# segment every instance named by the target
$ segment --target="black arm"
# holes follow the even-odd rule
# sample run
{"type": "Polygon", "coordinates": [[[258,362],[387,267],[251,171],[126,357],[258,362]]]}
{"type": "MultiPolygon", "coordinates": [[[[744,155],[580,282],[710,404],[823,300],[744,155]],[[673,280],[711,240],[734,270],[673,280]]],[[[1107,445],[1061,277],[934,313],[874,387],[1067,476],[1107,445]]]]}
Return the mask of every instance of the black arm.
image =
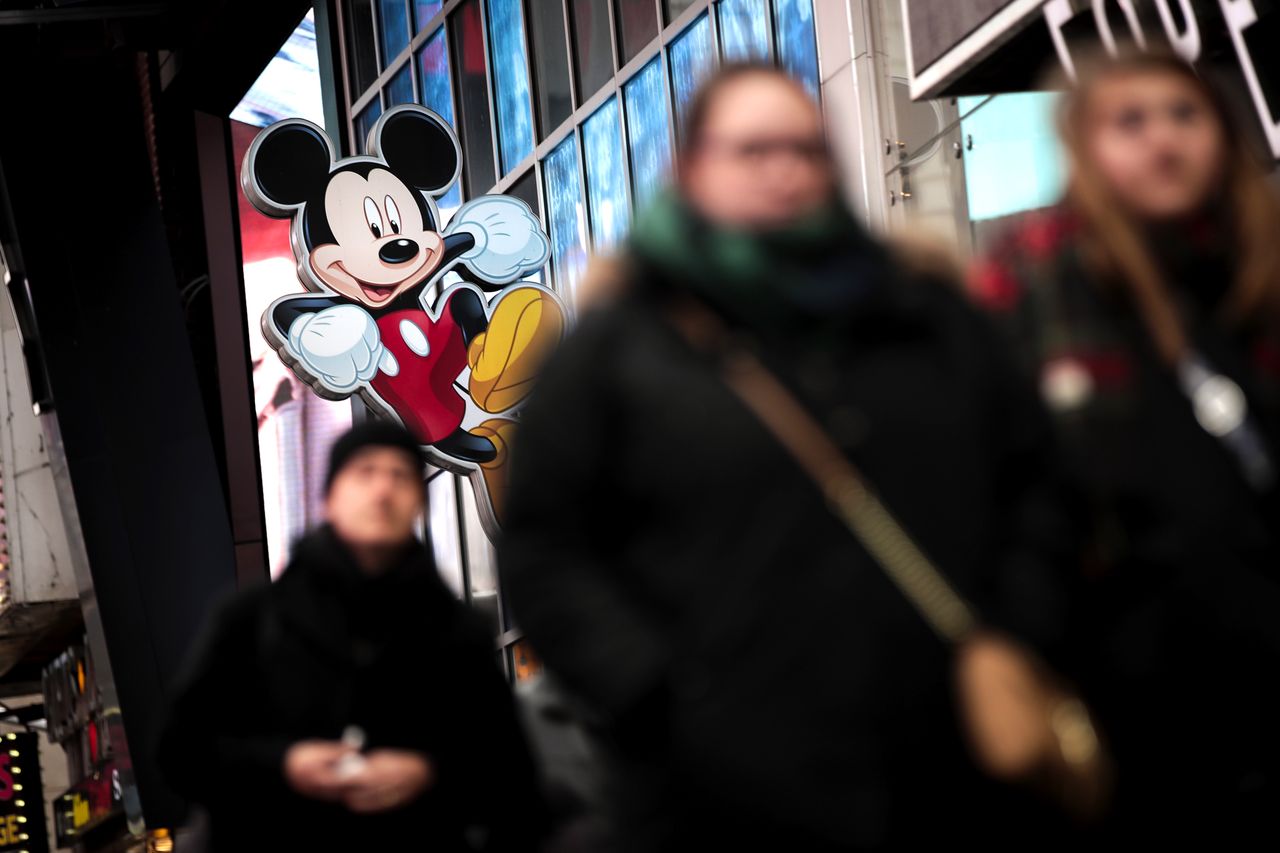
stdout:
{"type": "MultiPolygon", "coordinates": [[[[475,246],[475,236],[468,232],[459,232],[445,237],[445,247],[443,264],[447,264],[475,246]]],[[[506,284],[495,284],[482,277],[473,270],[464,261],[455,267],[455,271],[466,281],[475,284],[485,291],[492,292],[505,288],[506,284]]]]}
{"type": "Polygon", "coordinates": [[[464,231],[444,236],[444,248],[441,266],[445,266],[467,251],[475,247],[475,238],[473,234],[464,231]]]}
{"type": "Polygon", "coordinates": [[[282,338],[287,339],[291,325],[300,316],[304,314],[315,313],[342,303],[340,298],[328,295],[300,295],[280,302],[272,308],[271,317],[272,324],[282,338]]]}
{"type": "Polygon", "coordinates": [[[191,801],[207,804],[233,790],[251,791],[253,796],[278,797],[285,792],[284,757],[293,740],[280,734],[258,729],[251,717],[236,712],[226,697],[234,696],[238,685],[256,683],[253,668],[244,662],[257,660],[260,651],[257,641],[260,613],[267,604],[265,593],[240,594],[216,608],[174,686],[156,757],[171,787],[191,801]]]}

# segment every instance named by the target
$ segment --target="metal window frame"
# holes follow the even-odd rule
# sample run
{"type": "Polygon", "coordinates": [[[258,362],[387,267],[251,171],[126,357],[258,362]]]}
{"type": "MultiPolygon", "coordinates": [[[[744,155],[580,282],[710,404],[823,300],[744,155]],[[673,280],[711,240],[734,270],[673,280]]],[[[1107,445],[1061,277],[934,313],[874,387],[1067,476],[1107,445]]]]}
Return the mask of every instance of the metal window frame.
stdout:
{"type": "MultiPolygon", "coordinates": [[[[614,7],[614,26],[616,46],[615,55],[615,68],[628,64],[623,62],[624,46],[620,30],[621,26],[621,18],[617,11],[618,6],[623,0],[612,0],[614,7]]],[[[662,32],[665,26],[664,22],[665,16],[662,0],[652,0],[654,8],[658,34],[662,32]]],[[[640,51],[646,50],[652,45],[654,38],[641,47],[640,51]]],[[[721,0],[712,0],[713,5],[721,0]]]]}
{"type": "MultiPolygon", "coordinates": [[[[474,0],[478,9],[480,33],[485,73],[486,106],[489,119],[490,161],[495,177],[501,174],[497,135],[497,127],[489,56],[487,15],[484,0],[474,0]]],[[[448,40],[450,53],[449,71],[459,129],[463,121],[462,101],[460,93],[461,87],[460,64],[453,59],[458,54],[454,49],[452,23],[456,17],[455,13],[472,0],[457,0],[445,21],[441,23],[448,40]]],[[[470,177],[464,168],[462,173],[460,195],[465,201],[485,192],[470,185],[470,177]]],[[[465,140],[459,130],[460,140],[465,145],[465,140]]]]}
{"type": "MultiPolygon", "coordinates": [[[[372,0],[371,4],[375,11],[375,45],[380,63],[378,67],[381,68],[381,62],[383,50],[382,41],[384,35],[381,18],[381,0],[372,0]]],[[[410,0],[399,0],[406,13],[406,20],[409,30],[409,44],[411,45],[415,35],[414,30],[414,12],[410,0]]],[[[407,48],[391,59],[399,66],[401,55],[407,48]]]]}
{"type": "MultiPolygon", "coordinates": [[[[535,140],[533,151],[505,173],[502,168],[498,124],[496,116],[487,2],[479,0],[489,102],[491,142],[493,148],[495,184],[486,190],[467,187],[466,197],[473,197],[484,192],[502,193],[527,173],[528,169],[543,160],[569,133],[572,127],[580,125],[613,95],[621,93],[623,85],[660,53],[667,92],[670,142],[676,151],[677,138],[674,95],[670,74],[669,50],[672,43],[703,14],[707,12],[714,49],[713,58],[718,67],[722,61],[722,47],[716,10],[719,0],[697,0],[668,23],[663,0],[653,0],[659,23],[659,34],[639,50],[633,58],[620,67],[615,0],[607,2],[610,17],[609,28],[615,72],[599,89],[585,100],[581,99],[575,72],[578,58],[572,36],[572,13],[569,0],[560,0],[565,24],[566,54],[569,64],[570,92],[575,108],[557,127],[546,132],[541,141],[535,140]]],[[[405,62],[412,62],[426,42],[467,0],[444,0],[442,7],[410,40],[409,46],[389,63],[367,90],[347,102],[346,123],[349,137],[355,140],[355,120],[387,86],[405,62]]],[[[530,33],[526,5],[522,4],[522,35],[525,45],[526,73],[533,82],[530,33]]],[[[774,4],[768,2],[772,59],[779,60],[774,4]]],[[[375,48],[377,60],[381,63],[380,45],[376,36],[378,24],[375,2],[370,5],[374,8],[375,48]]],[[[350,4],[342,1],[339,5],[339,18],[345,34],[345,20],[350,4]]],[[[458,90],[456,81],[451,79],[455,112],[457,116],[458,90]]],[[[343,43],[343,72],[350,62],[343,43]]],[[[537,127],[537,116],[530,98],[531,118],[537,127]]],[[[539,202],[544,202],[545,194],[539,183],[539,202]]],[[[455,66],[456,58],[450,49],[450,66],[455,66]]]]}

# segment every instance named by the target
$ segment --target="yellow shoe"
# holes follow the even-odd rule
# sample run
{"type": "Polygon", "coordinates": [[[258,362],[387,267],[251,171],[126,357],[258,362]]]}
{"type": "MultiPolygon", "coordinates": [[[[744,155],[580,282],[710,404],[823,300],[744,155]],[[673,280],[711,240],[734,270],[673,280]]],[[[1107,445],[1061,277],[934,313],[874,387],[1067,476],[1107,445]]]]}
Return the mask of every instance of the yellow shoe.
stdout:
{"type": "Polygon", "coordinates": [[[473,434],[487,438],[493,443],[497,453],[493,460],[480,465],[493,514],[501,525],[503,517],[503,511],[506,489],[506,468],[509,457],[509,448],[517,427],[517,422],[503,418],[494,418],[485,421],[469,431],[473,434]]]}
{"type": "Polygon", "coordinates": [[[493,311],[487,330],[474,338],[468,349],[468,362],[471,369],[470,392],[473,399],[483,411],[494,413],[505,411],[518,404],[528,393],[544,360],[561,338],[564,327],[563,313],[557,301],[546,292],[534,287],[522,287],[511,291],[498,302],[493,311]]]}

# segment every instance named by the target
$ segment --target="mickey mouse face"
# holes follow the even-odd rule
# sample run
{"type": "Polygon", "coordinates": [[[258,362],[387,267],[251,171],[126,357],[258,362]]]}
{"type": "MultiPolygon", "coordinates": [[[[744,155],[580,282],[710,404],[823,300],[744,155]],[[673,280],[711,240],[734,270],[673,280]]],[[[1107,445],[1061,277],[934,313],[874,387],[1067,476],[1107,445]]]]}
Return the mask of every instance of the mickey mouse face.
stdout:
{"type": "Polygon", "coordinates": [[[326,188],[324,202],[325,217],[335,240],[314,246],[309,255],[310,265],[315,275],[334,291],[374,308],[388,303],[401,293],[429,278],[443,260],[443,240],[426,219],[415,198],[415,191],[386,169],[372,168],[365,177],[357,170],[341,171],[333,175],[326,188]]]}
{"type": "Polygon", "coordinates": [[[295,250],[301,270],[314,284],[374,309],[391,303],[397,296],[429,279],[444,260],[444,241],[436,229],[434,204],[427,197],[443,194],[457,178],[461,162],[459,146],[451,128],[432,112],[412,105],[393,108],[378,121],[370,135],[370,157],[351,158],[335,165],[330,141],[319,127],[299,119],[276,124],[258,136],[245,159],[242,179],[247,197],[268,216],[295,218],[295,250]]]}

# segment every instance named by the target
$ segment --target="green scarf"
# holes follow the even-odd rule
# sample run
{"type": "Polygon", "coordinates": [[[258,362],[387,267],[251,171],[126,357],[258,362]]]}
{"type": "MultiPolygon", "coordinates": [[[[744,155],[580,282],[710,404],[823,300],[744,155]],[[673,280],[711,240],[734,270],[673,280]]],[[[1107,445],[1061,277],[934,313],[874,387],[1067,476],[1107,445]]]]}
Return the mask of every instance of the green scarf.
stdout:
{"type": "Polygon", "coordinates": [[[878,248],[869,240],[846,205],[836,199],[784,227],[765,230],[737,229],[713,224],[692,209],[675,190],[667,190],[636,218],[629,241],[630,253],[644,265],[762,331],[772,331],[820,312],[823,297],[805,300],[817,290],[840,287],[847,292],[844,281],[833,281],[832,262],[841,257],[861,255],[866,261],[878,256],[878,248]]]}

